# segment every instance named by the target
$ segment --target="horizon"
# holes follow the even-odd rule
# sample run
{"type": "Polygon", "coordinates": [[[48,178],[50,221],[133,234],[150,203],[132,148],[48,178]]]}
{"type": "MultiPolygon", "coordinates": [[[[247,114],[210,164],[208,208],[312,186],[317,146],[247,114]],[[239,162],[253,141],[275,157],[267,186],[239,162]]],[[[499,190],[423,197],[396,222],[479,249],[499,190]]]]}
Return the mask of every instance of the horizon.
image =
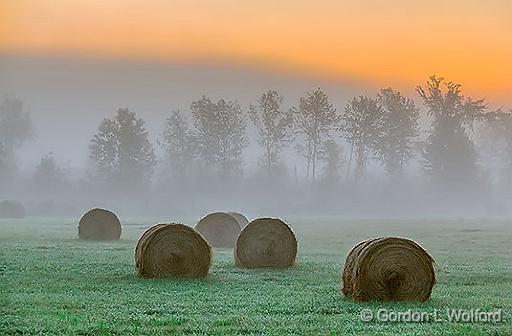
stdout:
{"type": "MultiPolygon", "coordinates": [[[[188,114],[191,103],[204,95],[214,98],[222,98],[237,101],[245,111],[266,89],[277,89],[283,95],[285,107],[296,106],[301,95],[315,88],[321,88],[327,93],[340,113],[352,97],[363,95],[375,96],[379,90],[388,87],[347,80],[328,80],[300,73],[290,74],[266,70],[259,71],[245,67],[222,64],[175,64],[159,61],[123,60],[84,57],[0,55],[0,67],[4,76],[0,77],[0,94],[23,100],[26,109],[32,114],[35,124],[35,137],[20,150],[20,160],[26,163],[23,168],[31,172],[43,154],[54,153],[59,161],[79,170],[85,169],[88,158],[83,154],[100,121],[105,117],[112,117],[117,109],[126,107],[135,112],[146,121],[146,126],[154,143],[158,139],[165,120],[174,109],[179,109],[188,114]],[[57,138],[49,136],[57,128],[62,131],[61,137],[57,138]],[[77,130],[68,127],[78,122],[82,125],[77,130]],[[78,152],[72,148],[82,148],[78,152]]],[[[488,112],[499,108],[509,112],[511,105],[498,105],[484,97],[469,95],[469,88],[462,86],[462,94],[475,99],[483,98],[489,105],[488,112]]],[[[415,86],[403,89],[392,86],[407,97],[413,99],[424,112],[424,108],[415,86]]],[[[429,76],[416,85],[424,85],[429,76]]],[[[458,80],[444,77],[451,82],[458,80]]]]}

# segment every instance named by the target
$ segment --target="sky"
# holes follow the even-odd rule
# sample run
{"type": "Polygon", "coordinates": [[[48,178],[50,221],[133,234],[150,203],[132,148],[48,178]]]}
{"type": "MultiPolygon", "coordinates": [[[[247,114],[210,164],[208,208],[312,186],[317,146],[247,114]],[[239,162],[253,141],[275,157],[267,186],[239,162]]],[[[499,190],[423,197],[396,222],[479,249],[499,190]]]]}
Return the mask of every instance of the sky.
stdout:
{"type": "Polygon", "coordinates": [[[0,0],[0,95],[7,94],[23,100],[34,121],[35,138],[24,146],[20,156],[28,170],[38,163],[42,154],[54,153],[59,161],[69,162],[70,166],[83,167],[87,164],[88,145],[101,119],[113,115],[118,108],[127,107],[143,117],[154,142],[159,137],[164,120],[174,108],[189,111],[191,102],[204,95],[238,101],[245,110],[266,89],[277,89],[284,97],[286,107],[295,105],[305,92],[321,86],[339,111],[351,97],[362,94],[374,95],[381,88],[392,87],[421,104],[414,88],[435,74],[463,85],[463,93],[474,98],[486,98],[491,108],[512,109],[512,0],[431,0],[427,1],[397,0],[250,0],[0,0]]]}
{"type": "Polygon", "coordinates": [[[512,0],[439,0],[421,1],[399,0],[314,0],[255,0],[251,1],[229,0],[114,0],[106,1],[84,0],[0,0],[0,55],[91,58],[97,60],[132,60],[178,64],[208,64],[239,67],[285,74],[298,74],[331,81],[356,81],[375,86],[412,90],[416,85],[424,83],[432,73],[460,83],[469,94],[476,97],[484,97],[498,105],[512,103],[512,0]]]}

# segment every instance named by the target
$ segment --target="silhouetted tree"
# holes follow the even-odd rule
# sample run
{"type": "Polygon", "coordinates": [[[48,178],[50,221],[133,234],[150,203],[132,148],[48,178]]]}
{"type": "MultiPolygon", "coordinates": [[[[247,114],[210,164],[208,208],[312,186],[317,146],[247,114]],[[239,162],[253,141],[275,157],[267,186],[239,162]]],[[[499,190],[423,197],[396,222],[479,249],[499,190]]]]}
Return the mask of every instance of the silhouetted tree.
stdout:
{"type": "Polygon", "coordinates": [[[340,179],[340,170],[344,160],[343,155],[343,147],[335,141],[331,139],[326,141],[323,143],[319,152],[319,159],[325,163],[324,170],[324,178],[327,182],[332,183],[338,182],[340,179]]]}
{"type": "Polygon", "coordinates": [[[16,150],[20,147],[31,137],[33,130],[31,117],[29,112],[25,110],[23,103],[21,100],[11,98],[5,95],[3,101],[0,106],[0,176],[9,173],[15,169],[16,150]]]}
{"type": "Polygon", "coordinates": [[[401,175],[406,162],[413,154],[414,141],[419,134],[418,120],[419,118],[419,110],[415,105],[413,100],[403,97],[400,93],[390,88],[381,90],[378,96],[378,102],[383,109],[382,132],[380,139],[376,143],[376,154],[385,167],[387,173],[391,175],[401,175]]]}
{"type": "Polygon", "coordinates": [[[263,160],[266,171],[269,176],[273,175],[277,170],[280,159],[280,155],[287,142],[291,140],[293,133],[293,116],[291,112],[283,112],[281,108],[282,98],[276,90],[268,90],[259,98],[257,106],[251,105],[249,110],[250,118],[257,130],[259,137],[258,142],[264,149],[263,160]]]}
{"type": "Polygon", "coordinates": [[[503,125],[504,130],[506,145],[506,152],[507,160],[510,168],[510,172],[512,175],[512,110],[507,113],[502,114],[503,121],[504,127],[503,125]]]}
{"type": "Polygon", "coordinates": [[[503,117],[504,138],[506,146],[505,147],[505,157],[508,176],[509,181],[512,181],[512,109],[509,113],[503,114],[502,119],[503,117]]]}
{"type": "Polygon", "coordinates": [[[114,184],[119,187],[128,187],[139,188],[149,185],[151,176],[156,162],[155,155],[142,119],[137,117],[135,113],[131,112],[127,109],[119,109],[113,119],[105,119],[99,124],[98,133],[94,135],[90,145],[90,157],[95,164],[98,175],[104,178],[111,179],[114,184]]]}
{"type": "Polygon", "coordinates": [[[378,145],[384,135],[384,110],[377,100],[366,96],[360,96],[352,99],[346,106],[342,119],[341,131],[343,136],[350,145],[350,149],[349,160],[347,170],[347,176],[349,175],[352,162],[353,155],[355,155],[355,179],[358,180],[364,173],[369,160],[375,152],[378,145]]]}
{"type": "Polygon", "coordinates": [[[42,156],[40,162],[36,168],[32,177],[32,182],[35,189],[40,192],[52,192],[59,191],[64,189],[68,183],[64,170],[57,165],[54,155],[50,153],[42,156]]]}
{"type": "Polygon", "coordinates": [[[425,87],[418,86],[417,91],[422,99],[429,115],[433,117],[431,131],[426,142],[424,154],[424,167],[429,176],[444,185],[461,185],[477,177],[478,173],[477,160],[477,152],[468,133],[472,129],[474,120],[482,116],[487,107],[483,100],[473,100],[462,95],[460,85],[452,82],[445,82],[443,78],[432,76],[425,87]]]}
{"type": "Polygon", "coordinates": [[[11,170],[10,166],[6,149],[4,145],[0,141],[0,182],[4,176],[5,175],[11,170]]]}
{"type": "Polygon", "coordinates": [[[189,175],[194,156],[193,138],[188,125],[181,112],[179,111],[173,111],[171,115],[166,120],[163,132],[162,133],[162,146],[164,149],[169,163],[170,173],[175,179],[182,179],[189,175]]]}
{"type": "Polygon", "coordinates": [[[509,186],[512,181],[512,112],[504,112],[500,110],[486,113],[479,129],[479,152],[481,160],[486,166],[490,167],[496,172],[505,177],[505,185],[509,186]]]}
{"type": "Polygon", "coordinates": [[[301,98],[298,106],[291,109],[294,116],[294,122],[297,129],[298,133],[303,135],[305,144],[298,147],[303,149],[303,154],[306,158],[307,163],[306,170],[306,181],[311,176],[312,180],[315,181],[318,156],[321,144],[329,138],[338,125],[340,118],[334,107],[329,101],[328,96],[318,88],[311,92],[306,93],[306,96],[301,98]]]}
{"type": "Polygon", "coordinates": [[[209,97],[203,96],[200,100],[193,102],[191,107],[195,133],[194,136],[197,154],[203,171],[217,168],[223,176],[229,176],[240,173],[242,169],[242,150],[247,146],[248,142],[246,134],[246,123],[242,109],[238,103],[221,99],[214,103],[209,97]]]}
{"type": "Polygon", "coordinates": [[[100,176],[110,177],[108,176],[116,174],[119,164],[119,125],[115,120],[109,119],[104,119],[100,124],[98,128],[98,133],[94,135],[90,145],[90,158],[94,161],[97,172],[100,176]]]}

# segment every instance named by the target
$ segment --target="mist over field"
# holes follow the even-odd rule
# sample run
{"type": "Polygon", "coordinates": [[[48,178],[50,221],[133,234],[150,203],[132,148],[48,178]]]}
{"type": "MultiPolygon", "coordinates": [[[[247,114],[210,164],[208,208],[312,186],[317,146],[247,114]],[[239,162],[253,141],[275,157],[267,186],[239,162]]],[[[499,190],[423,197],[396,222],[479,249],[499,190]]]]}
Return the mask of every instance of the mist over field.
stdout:
{"type": "Polygon", "coordinates": [[[357,217],[507,217],[512,211],[512,123],[508,106],[499,106],[483,97],[467,97],[464,87],[456,86],[457,78],[428,77],[416,87],[398,91],[391,82],[374,87],[351,80],[333,82],[290,73],[275,73],[234,66],[207,64],[172,64],[153,62],[113,61],[59,57],[20,57],[3,55],[0,61],[0,199],[16,199],[24,204],[30,216],[77,215],[92,206],[108,207],[129,215],[158,214],[198,215],[217,210],[239,210],[251,216],[298,214],[357,217]]]}
{"type": "Polygon", "coordinates": [[[0,336],[7,335],[444,335],[512,335],[512,76],[512,0],[417,1],[177,0],[0,0],[0,336]]]}

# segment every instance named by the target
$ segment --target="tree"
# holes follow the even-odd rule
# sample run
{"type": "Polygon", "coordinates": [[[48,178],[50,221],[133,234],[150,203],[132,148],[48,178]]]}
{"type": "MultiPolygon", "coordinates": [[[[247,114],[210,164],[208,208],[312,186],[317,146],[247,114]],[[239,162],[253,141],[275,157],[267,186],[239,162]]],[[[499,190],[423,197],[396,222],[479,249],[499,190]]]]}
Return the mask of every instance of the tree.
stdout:
{"type": "Polygon", "coordinates": [[[12,170],[11,169],[8,158],[6,149],[3,144],[3,143],[0,142],[0,181],[8,171],[12,170]]]}
{"type": "Polygon", "coordinates": [[[280,155],[286,144],[291,140],[293,128],[293,116],[291,112],[283,112],[281,108],[282,98],[276,90],[269,90],[260,96],[257,106],[251,105],[249,111],[250,118],[257,130],[259,136],[258,143],[264,148],[263,161],[265,164],[265,168],[269,176],[273,175],[277,170],[280,159],[280,155]]]}
{"type": "Polygon", "coordinates": [[[3,175],[14,169],[15,165],[16,151],[31,137],[33,130],[31,117],[29,112],[25,110],[23,103],[21,100],[11,98],[8,96],[4,96],[3,102],[0,106],[0,175],[3,175]]]}
{"type": "Polygon", "coordinates": [[[200,100],[193,102],[191,107],[194,126],[194,135],[196,151],[201,163],[201,167],[203,171],[207,169],[217,169],[222,175],[227,176],[240,173],[242,169],[242,151],[248,145],[248,140],[246,134],[246,123],[242,109],[238,103],[221,99],[214,103],[209,97],[203,96],[200,100]]]}
{"type": "Polygon", "coordinates": [[[291,110],[294,116],[294,122],[297,128],[298,133],[304,136],[304,145],[299,146],[305,150],[303,154],[306,158],[307,163],[306,170],[306,179],[308,182],[311,174],[312,181],[315,181],[318,156],[321,144],[329,138],[338,125],[340,118],[334,107],[329,101],[328,96],[318,88],[311,92],[306,93],[306,97],[301,97],[298,107],[295,107],[291,110]]]}
{"type": "Polygon", "coordinates": [[[504,136],[506,144],[506,156],[510,170],[508,170],[512,172],[512,109],[510,112],[502,114],[504,132],[504,136]]]}
{"type": "Polygon", "coordinates": [[[0,107],[0,141],[8,151],[17,149],[31,137],[33,129],[31,117],[29,112],[25,110],[22,100],[13,99],[6,95],[0,107]]]}
{"type": "Polygon", "coordinates": [[[112,179],[114,184],[119,187],[122,186],[137,188],[148,186],[156,161],[153,148],[148,138],[148,133],[144,126],[144,122],[141,118],[137,118],[136,114],[126,109],[119,109],[114,119],[105,119],[100,123],[97,134],[94,135],[90,145],[90,157],[95,164],[98,175],[103,178],[112,179]]]}
{"type": "Polygon", "coordinates": [[[485,114],[478,132],[479,138],[479,153],[482,162],[494,172],[503,173],[505,178],[504,185],[508,186],[512,180],[512,111],[508,112],[498,111],[489,112],[485,114]]]}
{"type": "Polygon", "coordinates": [[[319,152],[319,159],[325,163],[324,170],[324,178],[326,182],[333,183],[338,182],[340,178],[340,169],[343,163],[343,147],[334,140],[330,139],[323,143],[321,148],[319,152]]]}
{"type": "Polygon", "coordinates": [[[443,78],[432,76],[425,87],[418,86],[417,91],[422,99],[428,113],[433,119],[430,133],[427,139],[424,152],[424,169],[430,177],[444,185],[461,185],[478,176],[477,153],[474,145],[469,135],[469,131],[473,130],[473,122],[482,116],[487,107],[483,100],[474,100],[464,97],[461,92],[461,85],[451,82],[445,82],[443,78]]]}
{"type": "Polygon", "coordinates": [[[415,105],[414,101],[403,97],[400,93],[390,88],[382,89],[378,97],[378,102],[383,109],[382,132],[382,136],[376,144],[376,150],[377,156],[381,161],[385,167],[387,173],[394,176],[402,174],[405,162],[413,156],[414,141],[419,134],[418,120],[419,118],[419,110],[415,105]]]}
{"type": "Polygon", "coordinates": [[[59,191],[65,188],[67,182],[64,170],[60,168],[56,162],[54,155],[51,153],[42,156],[40,162],[36,168],[32,177],[32,182],[36,190],[42,192],[59,191]]]}
{"type": "Polygon", "coordinates": [[[115,174],[119,164],[119,124],[114,120],[105,118],[100,124],[98,128],[98,133],[94,135],[94,136],[89,147],[90,151],[90,157],[95,164],[97,172],[100,176],[108,177],[115,174]]]}
{"type": "Polygon", "coordinates": [[[163,132],[162,133],[162,147],[164,148],[169,164],[171,175],[177,179],[183,179],[187,174],[190,169],[194,157],[193,138],[186,121],[180,111],[173,111],[171,115],[166,120],[163,132]]]}
{"type": "Polygon", "coordinates": [[[355,153],[355,179],[357,180],[363,176],[369,160],[374,154],[377,147],[384,135],[384,110],[377,100],[372,98],[361,95],[352,99],[346,106],[342,119],[341,131],[343,136],[350,145],[350,149],[349,160],[347,170],[347,176],[349,175],[353,156],[355,153]]]}

